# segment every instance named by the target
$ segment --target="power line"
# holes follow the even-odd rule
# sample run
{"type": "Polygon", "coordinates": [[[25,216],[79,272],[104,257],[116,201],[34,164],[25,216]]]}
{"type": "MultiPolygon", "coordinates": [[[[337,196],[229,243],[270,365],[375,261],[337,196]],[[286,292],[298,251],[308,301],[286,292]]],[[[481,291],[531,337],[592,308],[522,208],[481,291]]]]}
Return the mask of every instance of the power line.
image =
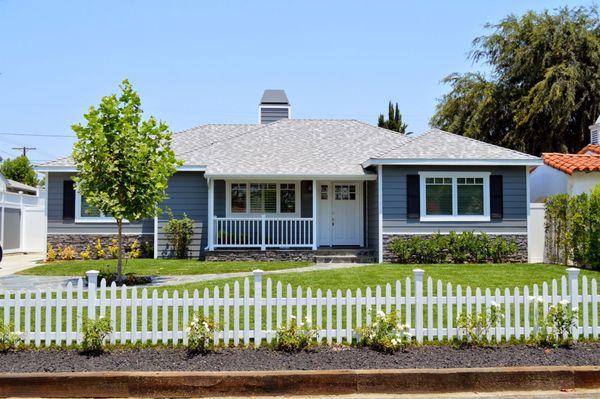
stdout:
{"type": "Polygon", "coordinates": [[[8,133],[2,132],[0,135],[15,136],[22,136],[43,137],[61,137],[76,138],[76,136],[74,135],[53,134],[46,134],[26,133],[8,133]]]}
{"type": "Polygon", "coordinates": [[[24,146],[22,147],[15,147],[11,148],[14,150],[18,150],[22,151],[24,157],[26,157],[28,151],[35,150],[37,149],[34,147],[28,147],[24,146]]]}

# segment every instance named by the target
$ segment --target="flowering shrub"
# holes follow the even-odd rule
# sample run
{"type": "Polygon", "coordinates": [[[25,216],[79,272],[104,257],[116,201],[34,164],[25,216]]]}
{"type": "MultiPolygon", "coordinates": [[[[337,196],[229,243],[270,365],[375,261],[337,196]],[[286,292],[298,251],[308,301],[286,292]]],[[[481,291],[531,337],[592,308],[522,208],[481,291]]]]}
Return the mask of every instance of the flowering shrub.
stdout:
{"type": "Polygon", "coordinates": [[[82,260],[89,260],[91,256],[91,247],[88,243],[85,250],[80,252],[80,256],[82,260]]]}
{"type": "Polygon", "coordinates": [[[16,348],[20,342],[18,335],[12,332],[14,326],[10,324],[7,325],[0,322],[0,352],[6,352],[12,350],[16,348]]]}
{"type": "Polygon", "coordinates": [[[52,262],[56,260],[57,256],[57,254],[53,247],[51,243],[48,243],[47,246],[46,262],[52,262]]]}
{"type": "Polygon", "coordinates": [[[75,259],[76,255],[76,251],[75,250],[72,246],[68,245],[67,246],[63,248],[60,252],[60,258],[63,260],[71,260],[75,259]]]}
{"type": "Polygon", "coordinates": [[[95,247],[95,255],[97,259],[103,259],[105,256],[105,252],[103,248],[102,243],[100,239],[98,239],[96,244],[95,247]]]}
{"type": "Polygon", "coordinates": [[[191,351],[205,353],[214,345],[213,336],[216,327],[213,321],[206,317],[202,317],[197,313],[195,313],[187,328],[188,340],[188,347],[191,351]]]}
{"type": "Polygon", "coordinates": [[[134,259],[138,258],[141,256],[141,252],[140,245],[137,239],[136,239],[131,243],[129,253],[129,258],[134,259]]]}
{"type": "Polygon", "coordinates": [[[83,319],[82,328],[82,341],[80,345],[80,349],[82,353],[91,353],[93,354],[102,352],[104,348],[104,342],[106,338],[112,331],[111,321],[107,318],[91,319],[87,317],[83,319]]]}
{"type": "Polygon", "coordinates": [[[461,332],[462,340],[458,341],[460,345],[476,345],[481,344],[487,341],[487,336],[491,328],[495,328],[501,323],[504,318],[502,311],[501,306],[495,302],[492,302],[486,312],[473,314],[462,313],[457,319],[457,326],[461,332]]]}
{"type": "Polygon", "coordinates": [[[307,317],[301,322],[296,323],[296,318],[292,315],[287,325],[277,330],[275,348],[278,350],[290,352],[299,351],[308,347],[310,343],[316,336],[316,331],[312,326],[311,320],[307,317]]]}
{"type": "Polygon", "coordinates": [[[410,332],[410,326],[402,324],[396,312],[386,314],[382,311],[378,311],[374,316],[374,320],[371,324],[364,327],[359,330],[360,339],[358,344],[379,351],[387,353],[392,353],[408,345],[412,339],[410,332]]]}
{"type": "Polygon", "coordinates": [[[109,256],[111,259],[115,259],[118,257],[119,249],[118,243],[117,239],[112,239],[110,244],[108,247],[109,256]]]}
{"type": "MultiPolygon", "coordinates": [[[[534,328],[534,340],[541,344],[551,345],[555,346],[562,345],[570,345],[573,341],[572,329],[576,327],[579,314],[578,307],[570,307],[570,301],[563,300],[555,305],[550,305],[547,316],[539,318],[535,315],[536,322],[534,328]]],[[[543,297],[530,297],[530,300],[539,304],[543,304],[543,297]]]]}

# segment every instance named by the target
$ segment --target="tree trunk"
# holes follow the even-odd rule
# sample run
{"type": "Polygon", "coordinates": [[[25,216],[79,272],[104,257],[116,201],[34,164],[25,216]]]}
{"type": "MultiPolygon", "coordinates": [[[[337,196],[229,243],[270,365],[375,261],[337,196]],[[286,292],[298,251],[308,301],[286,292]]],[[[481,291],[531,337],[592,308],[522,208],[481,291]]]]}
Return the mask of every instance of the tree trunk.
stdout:
{"type": "Polygon", "coordinates": [[[117,219],[118,233],[118,244],[117,267],[117,284],[122,284],[123,282],[122,258],[122,219],[117,219]]]}

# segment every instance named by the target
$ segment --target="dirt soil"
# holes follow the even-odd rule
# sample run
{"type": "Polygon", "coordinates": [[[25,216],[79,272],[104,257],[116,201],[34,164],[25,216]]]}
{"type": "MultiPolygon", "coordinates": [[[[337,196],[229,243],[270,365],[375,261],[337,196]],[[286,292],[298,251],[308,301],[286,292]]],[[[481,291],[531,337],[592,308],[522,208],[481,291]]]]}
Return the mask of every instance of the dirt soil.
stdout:
{"type": "Polygon", "coordinates": [[[437,368],[505,367],[514,366],[600,366],[600,343],[575,344],[572,348],[545,348],[521,345],[481,348],[459,349],[448,346],[434,346],[412,347],[392,355],[383,354],[368,349],[349,347],[325,347],[297,353],[285,353],[266,348],[254,349],[221,349],[205,355],[188,353],[186,349],[114,349],[97,356],[82,355],[74,350],[45,349],[0,353],[0,372],[60,372],[83,371],[204,371],[287,370],[357,369],[437,368]]]}

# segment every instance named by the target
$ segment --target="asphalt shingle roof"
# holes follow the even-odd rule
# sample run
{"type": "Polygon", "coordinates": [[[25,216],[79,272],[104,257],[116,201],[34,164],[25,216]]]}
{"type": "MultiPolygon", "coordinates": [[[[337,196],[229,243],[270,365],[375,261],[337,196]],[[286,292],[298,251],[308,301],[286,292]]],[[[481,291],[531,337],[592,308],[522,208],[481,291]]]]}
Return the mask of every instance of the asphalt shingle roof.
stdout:
{"type": "Polygon", "coordinates": [[[433,159],[438,160],[448,159],[449,160],[459,159],[472,160],[536,160],[540,158],[513,150],[487,143],[464,136],[455,134],[437,129],[433,129],[425,133],[416,136],[406,143],[390,150],[381,152],[376,158],[381,159],[399,159],[406,160],[410,159],[421,160],[433,159]]]}

